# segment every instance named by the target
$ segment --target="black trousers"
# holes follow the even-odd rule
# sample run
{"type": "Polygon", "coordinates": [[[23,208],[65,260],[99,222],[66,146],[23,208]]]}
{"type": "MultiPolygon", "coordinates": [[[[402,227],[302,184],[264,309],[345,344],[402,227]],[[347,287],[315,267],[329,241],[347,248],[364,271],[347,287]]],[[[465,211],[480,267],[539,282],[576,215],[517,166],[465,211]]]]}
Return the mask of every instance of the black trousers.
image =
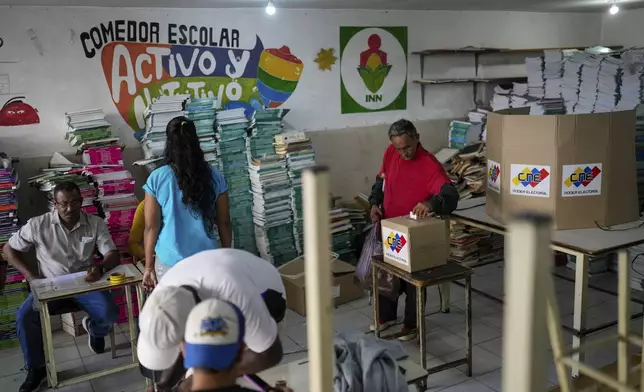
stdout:
{"type": "MultiPolygon", "coordinates": [[[[405,293],[406,295],[404,315],[404,327],[408,329],[417,329],[417,288],[414,286],[400,279],[399,296],[405,293]]],[[[391,298],[380,295],[379,298],[379,313],[380,321],[385,322],[395,320],[397,319],[397,315],[398,299],[392,300],[391,298]]],[[[424,300],[423,309],[425,309],[426,299],[426,295],[424,300]]]]}

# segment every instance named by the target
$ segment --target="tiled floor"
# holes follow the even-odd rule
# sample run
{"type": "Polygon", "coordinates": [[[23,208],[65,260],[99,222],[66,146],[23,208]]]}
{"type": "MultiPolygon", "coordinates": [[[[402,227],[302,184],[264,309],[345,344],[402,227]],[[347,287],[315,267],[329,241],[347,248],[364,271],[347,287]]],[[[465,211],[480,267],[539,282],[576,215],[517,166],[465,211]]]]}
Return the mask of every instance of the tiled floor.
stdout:
{"type": "MultiPolygon", "coordinates": [[[[428,380],[429,391],[460,392],[481,392],[500,391],[502,359],[502,327],[503,323],[502,308],[498,303],[478,295],[473,295],[473,378],[467,378],[463,367],[452,369],[430,376],[428,380]]],[[[464,290],[458,286],[452,284],[451,297],[452,305],[450,314],[435,313],[439,308],[440,302],[436,288],[428,290],[427,317],[427,365],[431,367],[457,359],[464,355],[465,339],[464,310],[464,290]]],[[[90,354],[85,337],[75,339],[62,332],[57,332],[55,336],[56,358],[59,368],[75,376],[120,364],[132,360],[125,326],[117,331],[118,359],[112,359],[109,353],[98,356],[90,354]]],[[[137,368],[132,370],[61,389],[65,392],[138,392],[144,390],[144,381],[137,368]]],[[[367,332],[372,319],[372,313],[368,297],[336,308],[333,326],[336,332],[367,332]]],[[[284,363],[298,360],[306,356],[306,319],[289,310],[281,336],[285,352],[284,363]]],[[[0,351],[0,383],[3,391],[17,391],[25,376],[22,366],[22,356],[19,348],[0,351]]],[[[588,322],[591,326],[616,319],[617,298],[598,292],[589,293],[590,306],[588,322]]],[[[503,297],[503,271],[501,263],[476,269],[473,286],[503,297]]],[[[573,284],[557,278],[556,285],[562,321],[569,325],[572,321],[573,284]]],[[[587,362],[594,366],[603,366],[614,361],[616,357],[616,347],[610,346],[589,352],[587,362]]],[[[418,344],[409,342],[404,344],[411,358],[419,361],[418,344]]],[[[557,382],[554,366],[551,362],[548,375],[549,384],[554,386],[557,382]]],[[[642,320],[633,321],[634,332],[642,333],[642,320]]],[[[593,337],[600,338],[616,332],[614,328],[593,337]]],[[[571,344],[572,335],[565,333],[566,344],[571,344]]],[[[614,279],[601,278],[609,286],[614,283],[614,279]]],[[[641,311],[641,306],[634,306],[633,312],[641,311]]]]}

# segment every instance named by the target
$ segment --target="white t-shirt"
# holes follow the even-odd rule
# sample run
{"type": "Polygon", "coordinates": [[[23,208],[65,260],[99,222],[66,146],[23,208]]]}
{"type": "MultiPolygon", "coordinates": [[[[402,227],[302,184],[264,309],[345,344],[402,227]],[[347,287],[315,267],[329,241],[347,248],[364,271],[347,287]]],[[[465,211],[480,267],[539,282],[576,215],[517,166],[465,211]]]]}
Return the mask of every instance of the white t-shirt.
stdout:
{"type": "Polygon", "coordinates": [[[158,286],[181,286],[186,285],[194,288],[202,300],[213,298],[229,301],[240,309],[245,319],[245,345],[254,352],[261,353],[269,349],[276,340],[278,331],[276,323],[269,313],[261,294],[270,289],[282,293],[285,299],[285,291],[281,277],[276,268],[269,262],[242,250],[225,248],[200,252],[181,261],[168,270],[158,282],[158,286]]]}

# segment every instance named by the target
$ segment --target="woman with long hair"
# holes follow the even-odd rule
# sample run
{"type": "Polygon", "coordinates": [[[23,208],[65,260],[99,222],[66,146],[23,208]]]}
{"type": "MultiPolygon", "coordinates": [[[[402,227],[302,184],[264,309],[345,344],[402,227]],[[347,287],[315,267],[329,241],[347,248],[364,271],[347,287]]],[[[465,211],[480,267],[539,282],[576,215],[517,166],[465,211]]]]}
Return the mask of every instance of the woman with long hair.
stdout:
{"type": "Polygon", "coordinates": [[[166,129],[167,138],[163,165],[151,173],[144,187],[145,193],[145,228],[144,233],[145,267],[143,286],[148,290],[153,289],[157,282],[166,271],[181,260],[201,251],[218,248],[214,232],[218,231],[222,247],[231,247],[232,239],[232,231],[229,213],[228,188],[225,180],[221,173],[206,162],[199,142],[194,123],[185,117],[176,117],[169,122],[166,129]]]}

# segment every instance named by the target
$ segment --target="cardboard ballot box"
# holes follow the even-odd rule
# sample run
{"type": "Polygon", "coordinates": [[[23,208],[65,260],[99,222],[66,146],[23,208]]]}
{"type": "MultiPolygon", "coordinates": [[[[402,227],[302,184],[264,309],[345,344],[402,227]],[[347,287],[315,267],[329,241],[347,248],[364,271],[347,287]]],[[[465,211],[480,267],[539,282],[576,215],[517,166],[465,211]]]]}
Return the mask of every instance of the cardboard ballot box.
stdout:
{"type": "Polygon", "coordinates": [[[448,258],[449,250],[449,228],[448,221],[432,218],[423,218],[416,220],[406,216],[381,220],[383,249],[383,257],[384,261],[410,273],[427,269],[445,264],[448,258]]]}
{"type": "Polygon", "coordinates": [[[576,229],[615,225],[638,220],[638,198],[635,150],[635,111],[569,115],[528,115],[526,109],[511,109],[489,114],[487,122],[487,175],[486,212],[493,218],[505,224],[514,213],[527,210],[552,215],[556,229],[576,229]]]}
{"type": "MultiPolygon", "coordinates": [[[[305,274],[305,260],[301,258],[282,265],[279,269],[286,291],[287,303],[288,308],[306,317],[305,274]]],[[[341,260],[335,260],[331,262],[331,269],[333,274],[332,281],[332,295],[336,306],[364,297],[364,290],[354,282],[355,267],[341,260]]]]}

